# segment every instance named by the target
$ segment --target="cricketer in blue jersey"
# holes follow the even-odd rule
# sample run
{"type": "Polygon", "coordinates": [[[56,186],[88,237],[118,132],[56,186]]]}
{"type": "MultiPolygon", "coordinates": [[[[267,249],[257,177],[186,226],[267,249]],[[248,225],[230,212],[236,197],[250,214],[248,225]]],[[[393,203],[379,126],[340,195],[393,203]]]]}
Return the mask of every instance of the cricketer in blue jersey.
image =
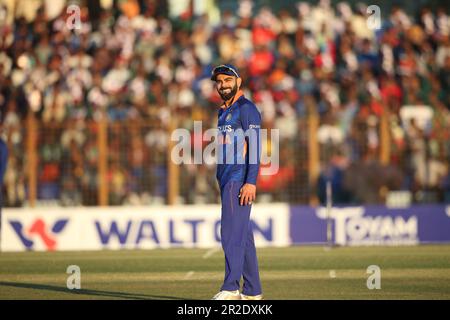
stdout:
{"type": "Polygon", "coordinates": [[[221,215],[221,242],[225,257],[225,274],[224,281],[219,293],[214,296],[214,300],[262,300],[262,293],[255,245],[250,222],[251,205],[256,196],[256,183],[259,169],[261,116],[255,105],[243,95],[241,90],[242,80],[236,68],[231,65],[221,65],[214,69],[211,78],[216,84],[216,88],[224,103],[218,113],[218,152],[217,177],[221,193],[222,210],[221,215]],[[243,278],[243,284],[242,293],[239,292],[241,278],[243,278]]]}
{"type": "Polygon", "coordinates": [[[1,137],[0,138],[0,230],[1,228],[1,211],[3,204],[3,196],[2,192],[3,188],[3,184],[4,176],[6,171],[8,156],[8,151],[6,143],[5,143],[1,137]]]}
{"type": "Polygon", "coordinates": [[[4,185],[3,184],[3,181],[6,170],[8,157],[8,151],[7,146],[3,139],[0,136],[0,186],[4,185]]]}

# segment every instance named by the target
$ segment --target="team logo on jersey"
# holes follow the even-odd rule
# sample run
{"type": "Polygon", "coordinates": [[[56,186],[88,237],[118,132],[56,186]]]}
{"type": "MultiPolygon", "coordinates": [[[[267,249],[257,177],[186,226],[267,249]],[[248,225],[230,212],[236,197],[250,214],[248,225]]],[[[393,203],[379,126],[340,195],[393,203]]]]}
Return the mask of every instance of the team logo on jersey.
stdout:
{"type": "Polygon", "coordinates": [[[230,114],[227,115],[225,119],[227,121],[231,120],[232,116],[231,112],[230,114]]]}

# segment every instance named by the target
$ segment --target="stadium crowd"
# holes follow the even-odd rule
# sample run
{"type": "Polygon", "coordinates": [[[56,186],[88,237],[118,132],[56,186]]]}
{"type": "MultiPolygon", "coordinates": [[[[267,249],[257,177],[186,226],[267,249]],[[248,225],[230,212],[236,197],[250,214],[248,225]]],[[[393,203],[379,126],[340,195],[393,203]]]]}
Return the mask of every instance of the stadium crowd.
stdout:
{"type": "MultiPolygon", "coordinates": [[[[335,203],[384,203],[389,190],[406,190],[412,193],[414,201],[450,201],[450,132],[450,20],[444,8],[433,10],[423,8],[413,16],[394,6],[377,31],[367,25],[366,5],[352,6],[343,1],[333,8],[327,0],[314,5],[299,1],[295,11],[286,9],[276,12],[267,7],[258,8],[249,0],[240,1],[236,12],[226,10],[220,11],[220,19],[211,19],[215,5],[198,16],[191,6],[175,17],[170,15],[170,3],[162,0],[135,0],[113,1],[110,7],[104,9],[97,0],[80,6],[81,24],[79,29],[70,29],[67,24],[66,2],[61,0],[64,5],[60,13],[50,17],[45,5],[28,8],[27,16],[16,14],[12,22],[2,20],[0,28],[0,99],[2,128],[11,150],[4,188],[6,206],[23,206],[26,199],[25,144],[28,113],[33,112],[39,123],[38,150],[38,199],[58,200],[63,205],[96,205],[98,148],[94,123],[105,113],[109,122],[109,165],[110,205],[163,203],[167,196],[167,150],[170,139],[170,123],[176,118],[178,127],[193,130],[193,120],[202,120],[204,129],[215,127],[220,100],[209,78],[212,66],[229,61],[238,67],[244,81],[245,93],[254,100],[263,115],[264,128],[280,129],[280,169],[276,175],[259,177],[258,193],[263,200],[308,203],[313,193],[323,202],[325,198],[325,181],[330,180],[333,186],[335,203]],[[308,181],[308,145],[307,118],[313,113],[318,115],[321,169],[318,181],[308,181]],[[388,165],[379,162],[380,140],[380,119],[387,114],[391,153],[388,165]]],[[[213,165],[183,165],[181,172],[180,194],[184,203],[215,203],[218,196],[213,165]]],[[[3,14],[9,9],[2,6],[3,14]]]]}

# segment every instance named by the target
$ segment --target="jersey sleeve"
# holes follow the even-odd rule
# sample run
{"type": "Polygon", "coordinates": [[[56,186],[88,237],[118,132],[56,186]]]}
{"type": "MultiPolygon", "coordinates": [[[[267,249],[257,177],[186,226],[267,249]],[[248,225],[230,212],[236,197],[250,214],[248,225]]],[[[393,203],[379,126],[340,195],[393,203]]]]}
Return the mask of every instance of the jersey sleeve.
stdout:
{"type": "Polygon", "coordinates": [[[256,107],[252,104],[244,104],[241,109],[241,122],[243,130],[246,134],[247,150],[248,154],[247,173],[245,179],[245,183],[253,184],[256,185],[257,178],[260,164],[261,146],[260,130],[261,126],[261,117],[260,113],[256,107]]]}

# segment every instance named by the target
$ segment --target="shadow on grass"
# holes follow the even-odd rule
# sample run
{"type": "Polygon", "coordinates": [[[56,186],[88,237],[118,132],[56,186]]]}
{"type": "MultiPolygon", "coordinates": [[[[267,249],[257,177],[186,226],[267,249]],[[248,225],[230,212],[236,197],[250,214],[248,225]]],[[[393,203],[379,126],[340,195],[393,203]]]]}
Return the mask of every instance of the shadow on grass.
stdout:
{"type": "Polygon", "coordinates": [[[101,296],[106,297],[127,299],[136,300],[189,300],[181,297],[166,296],[154,295],[140,294],[121,292],[108,291],[85,289],[77,289],[69,290],[69,288],[50,285],[29,283],[10,282],[0,281],[0,287],[2,286],[28,289],[43,290],[66,293],[77,295],[82,295],[101,296]]]}

